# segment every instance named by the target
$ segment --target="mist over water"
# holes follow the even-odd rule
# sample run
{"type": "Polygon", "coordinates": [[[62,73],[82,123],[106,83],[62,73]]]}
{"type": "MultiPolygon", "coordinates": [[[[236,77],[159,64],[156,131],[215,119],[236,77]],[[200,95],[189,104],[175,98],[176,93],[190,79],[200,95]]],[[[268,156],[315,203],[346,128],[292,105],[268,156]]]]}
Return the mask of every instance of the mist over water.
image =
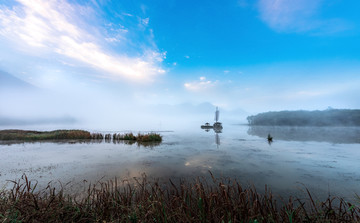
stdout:
{"type": "MultiPolygon", "coordinates": [[[[194,125],[201,125],[204,121],[211,122],[214,120],[214,114],[215,106],[207,102],[196,104],[191,103],[157,104],[142,104],[118,94],[99,93],[93,92],[88,89],[80,90],[76,92],[60,93],[42,89],[32,90],[23,90],[17,91],[13,89],[1,92],[0,97],[1,104],[0,117],[0,129],[19,128],[39,130],[69,129],[84,129],[94,131],[147,131],[156,130],[156,131],[179,130],[184,130],[194,125]]],[[[239,123],[246,123],[246,112],[222,110],[221,118],[225,121],[236,121],[239,123]]]]}
{"type": "Polygon", "coordinates": [[[326,198],[330,190],[331,194],[352,198],[358,187],[360,176],[356,171],[360,167],[356,158],[359,154],[359,135],[360,131],[358,127],[301,127],[245,126],[248,113],[239,109],[231,110],[220,108],[220,120],[224,126],[223,132],[217,134],[211,129],[208,133],[199,127],[206,122],[214,123],[215,106],[210,103],[197,103],[151,104],[143,103],[124,97],[120,94],[111,94],[84,88],[77,91],[70,89],[67,93],[41,89],[11,90],[2,88],[1,92],[0,129],[50,130],[61,129],[80,129],[103,133],[146,132],[155,131],[163,135],[163,141],[160,145],[147,146],[132,144],[108,142],[45,141],[29,143],[19,142],[14,143],[8,142],[0,144],[0,151],[4,160],[0,165],[0,181],[19,179],[25,173],[29,178],[39,182],[39,186],[45,187],[49,181],[68,183],[68,192],[80,192],[84,187],[84,182],[95,182],[106,179],[139,177],[144,173],[151,177],[163,180],[184,178],[191,179],[201,176],[208,178],[210,170],[216,177],[228,177],[235,178],[245,185],[254,185],[261,191],[266,184],[279,196],[304,196],[303,190],[305,186],[320,197],[326,198]],[[269,133],[273,138],[273,143],[268,145],[267,138],[269,133]]]}
{"type": "MultiPolygon", "coordinates": [[[[210,178],[209,170],[217,177],[228,177],[235,178],[244,185],[255,185],[261,192],[266,184],[278,195],[286,197],[290,195],[295,196],[306,197],[303,190],[307,187],[320,198],[325,198],[329,194],[343,196],[351,198],[357,190],[360,177],[356,170],[360,168],[357,158],[360,154],[358,148],[360,144],[353,141],[334,143],[331,138],[322,142],[312,139],[292,136],[286,139],[280,136],[281,131],[273,132],[274,140],[270,146],[267,142],[266,136],[254,134],[252,128],[234,123],[225,123],[222,133],[216,134],[212,130],[208,132],[200,129],[200,125],[188,123],[188,129],[179,129],[169,132],[160,132],[163,137],[163,142],[158,145],[147,147],[135,144],[96,142],[69,143],[65,141],[59,142],[9,143],[0,145],[0,150],[4,159],[0,166],[1,182],[20,178],[23,173],[27,174],[30,178],[38,181],[40,186],[46,186],[49,181],[71,182],[67,188],[69,192],[77,192],[84,189],[84,182],[95,182],[114,178],[127,179],[140,176],[145,173],[149,178],[157,178],[164,182],[170,179],[178,179],[183,178],[190,179],[201,176],[210,178]]],[[[314,134],[321,130],[313,128],[307,130],[314,134]]],[[[117,132],[107,130],[103,133],[110,133],[117,132]]],[[[359,129],[348,129],[356,133],[359,129]]],[[[283,132],[290,130],[285,128],[283,132]]]]}
{"type": "Polygon", "coordinates": [[[61,94],[42,90],[18,91],[11,90],[1,92],[0,97],[1,104],[0,117],[0,128],[20,128],[40,130],[48,130],[62,128],[67,128],[99,130],[130,130],[134,131],[157,130],[172,130],[184,127],[192,123],[202,121],[206,110],[208,113],[209,119],[213,120],[212,113],[214,106],[208,103],[198,105],[188,104],[162,105],[146,105],[138,104],[120,96],[116,95],[99,94],[81,91],[77,94],[73,91],[74,97],[70,94],[61,94]]]}

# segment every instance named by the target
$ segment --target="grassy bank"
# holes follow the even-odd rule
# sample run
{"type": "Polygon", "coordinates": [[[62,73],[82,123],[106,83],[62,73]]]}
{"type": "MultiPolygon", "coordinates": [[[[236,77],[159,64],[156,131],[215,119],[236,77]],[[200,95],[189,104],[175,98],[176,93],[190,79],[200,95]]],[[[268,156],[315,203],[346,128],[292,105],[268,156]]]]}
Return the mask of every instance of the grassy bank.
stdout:
{"type": "Polygon", "coordinates": [[[44,131],[38,131],[16,130],[1,130],[0,133],[0,140],[29,140],[27,141],[36,140],[48,140],[69,139],[91,139],[91,135],[90,132],[82,130],[66,130],[44,131]]]}
{"type": "Polygon", "coordinates": [[[360,221],[359,206],[349,203],[340,198],[330,197],[322,202],[314,200],[309,192],[307,200],[289,198],[285,201],[278,201],[268,189],[264,194],[258,194],[255,188],[243,188],[236,180],[220,180],[213,178],[213,182],[197,179],[175,183],[170,181],[166,184],[160,184],[156,181],[148,181],[146,177],[136,180],[136,184],[131,184],[126,181],[115,180],[97,184],[89,187],[86,193],[81,198],[64,194],[63,190],[57,191],[49,186],[45,191],[34,192],[36,186],[23,177],[22,181],[14,182],[13,190],[0,192],[0,222],[7,222],[227,222],[349,222],[356,222],[360,221]]]}
{"type": "Polygon", "coordinates": [[[49,140],[58,140],[65,139],[63,140],[88,139],[100,139],[111,140],[112,137],[114,141],[115,140],[127,140],[141,142],[162,142],[162,136],[158,134],[154,133],[140,134],[136,135],[136,136],[131,133],[121,134],[116,134],[110,135],[112,134],[91,133],[87,131],[81,130],[66,130],[44,131],[38,131],[16,130],[0,130],[0,140],[22,140],[26,141],[49,140]]]}

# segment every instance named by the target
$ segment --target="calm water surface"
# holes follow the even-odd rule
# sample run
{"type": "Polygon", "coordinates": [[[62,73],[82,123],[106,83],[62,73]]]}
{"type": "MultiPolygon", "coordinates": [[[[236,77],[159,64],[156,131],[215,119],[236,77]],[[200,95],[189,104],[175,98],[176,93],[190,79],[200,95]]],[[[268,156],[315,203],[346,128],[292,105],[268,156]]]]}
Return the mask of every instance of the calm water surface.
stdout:
{"type": "Polygon", "coordinates": [[[86,183],[109,179],[138,177],[145,173],[150,177],[165,180],[172,178],[190,178],[198,176],[209,177],[209,170],[217,177],[228,177],[235,178],[244,185],[254,185],[261,191],[265,184],[269,185],[273,192],[281,196],[295,195],[301,197],[305,186],[320,198],[325,197],[329,194],[353,198],[355,193],[360,194],[360,128],[321,128],[257,127],[251,128],[239,125],[225,125],[222,133],[216,134],[212,131],[206,132],[196,125],[191,131],[160,132],[163,136],[163,142],[157,146],[144,146],[133,144],[99,142],[95,143],[53,142],[19,143],[0,143],[1,158],[0,167],[0,187],[7,187],[11,185],[7,180],[19,179],[25,173],[30,179],[37,180],[40,186],[46,186],[49,181],[66,183],[71,182],[66,186],[71,190],[80,190],[86,183]],[[266,138],[269,132],[274,138],[273,144],[268,144],[266,138]]]}

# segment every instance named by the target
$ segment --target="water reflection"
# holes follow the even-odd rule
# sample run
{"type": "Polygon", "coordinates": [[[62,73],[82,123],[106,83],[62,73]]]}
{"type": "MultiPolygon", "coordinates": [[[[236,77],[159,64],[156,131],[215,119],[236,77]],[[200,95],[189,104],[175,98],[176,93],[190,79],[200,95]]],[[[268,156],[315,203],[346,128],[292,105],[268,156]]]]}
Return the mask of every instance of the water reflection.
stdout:
{"type": "Polygon", "coordinates": [[[271,145],[273,141],[273,138],[269,133],[267,137],[268,143],[270,145],[271,145]]]}
{"type": "Polygon", "coordinates": [[[41,140],[33,141],[15,140],[0,140],[0,145],[9,145],[20,144],[30,144],[45,143],[64,144],[99,144],[103,142],[103,140],[95,139],[82,139],[80,140],[41,140]]]}
{"type": "Polygon", "coordinates": [[[135,144],[140,147],[140,146],[152,148],[161,144],[161,142],[141,142],[133,140],[113,140],[106,138],[108,139],[89,139],[83,140],[85,139],[79,140],[49,140],[33,141],[13,140],[0,140],[0,145],[8,145],[8,146],[16,144],[28,144],[49,143],[60,144],[58,145],[65,144],[103,144],[101,143],[110,144],[108,143],[127,145],[131,145],[135,144]]]}
{"type": "Polygon", "coordinates": [[[360,127],[295,127],[273,126],[250,126],[248,130],[249,135],[257,136],[268,139],[271,133],[271,139],[277,140],[294,141],[315,141],[319,142],[340,143],[349,144],[360,143],[360,127]]]}
{"type": "Polygon", "coordinates": [[[222,133],[222,127],[220,128],[212,127],[211,125],[211,128],[206,128],[204,129],[203,127],[201,128],[205,130],[205,132],[209,132],[212,129],[214,131],[215,135],[215,143],[219,149],[220,143],[220,138],[219,134],[222,133]]]}
{"type": "Polygon", "coordinates": [[[220,138],[218,133],[215,133],[215,142],[217,145],[218,147],[220,144],[220,138]]]}
{"type": "MultiPolygon", "coordinates": [[[[217,177],[230,177],[238,180],[244,185],[254,185],[259,189],[263,188],[266,183],[276,195],[302,195],[298,188],[304,185],[313,193],[319,196],[327,197],[329,190],[332,194],[352,197],[356,191],[359,195],[360,165],[358,159],[360,155],[359,144],[334,144],[314,142],[299,142],[298,130],[287,128],[289,132],[283,131],[283,136],[272,128],[264,128],[262,135],[248,135],[247,132],[259,134],[260,128],[249,130],[248,126],[226,125],[222,134],[212,130],[205,132],[196,125],[186,131],[166,132],[160,145],[153,149],[146,148],[142,145],[138,147],[135,141],[112,141],[106,144],[104,140],[71,143],[64,141],[56,143],[50,142],[14,144],[10,146],[0,145],[1,158],[0,167],[0,189],[9,180],[18,179],[25,172],[29,178],[39,181],[39,186],[46,187],[49,181],[72,182],[70,190],[75,191],[83,188],[83,179],[93,183],[101,179],[130,179],[141,176],[144,172],[150,177],[167,181],[171,179],[192,179],[198,177],[210,177],[209,170],[217,177]],[[274,140],[270,150],[266,139],[269,133],[274,140]],[[221,149],[217,149],[220,145],[221,140],[221,149]]],[[[311,134],[321,134],[320,130],[313,129],[311,134]]]]}
{"type": "Polygon", "coordinates": [[[110,140],[109,142],[113,142],[113,144],[121,144],[132,145],[137,144],[135,145],[140,146],[152,148],[160,145],[162,143],[160,142],[143,142],[131,140],[112,140],[112,141],[110,140]]]}

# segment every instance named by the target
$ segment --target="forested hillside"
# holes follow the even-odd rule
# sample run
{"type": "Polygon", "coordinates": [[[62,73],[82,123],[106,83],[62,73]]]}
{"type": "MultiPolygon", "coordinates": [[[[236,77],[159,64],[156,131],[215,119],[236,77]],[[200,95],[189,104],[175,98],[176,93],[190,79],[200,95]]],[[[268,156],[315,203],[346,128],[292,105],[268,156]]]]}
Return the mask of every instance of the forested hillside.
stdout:
{"type": "Polygon", "coordinates": [[[247,117],[248,123],[250,125],[277,126],[360,126],[360,109],[329,109],[322,111],[317,110],[315,111],[306,111],[302,110],[298,111],[288,111],[270,112],[262,113],[252,116],[247,117]]]}

